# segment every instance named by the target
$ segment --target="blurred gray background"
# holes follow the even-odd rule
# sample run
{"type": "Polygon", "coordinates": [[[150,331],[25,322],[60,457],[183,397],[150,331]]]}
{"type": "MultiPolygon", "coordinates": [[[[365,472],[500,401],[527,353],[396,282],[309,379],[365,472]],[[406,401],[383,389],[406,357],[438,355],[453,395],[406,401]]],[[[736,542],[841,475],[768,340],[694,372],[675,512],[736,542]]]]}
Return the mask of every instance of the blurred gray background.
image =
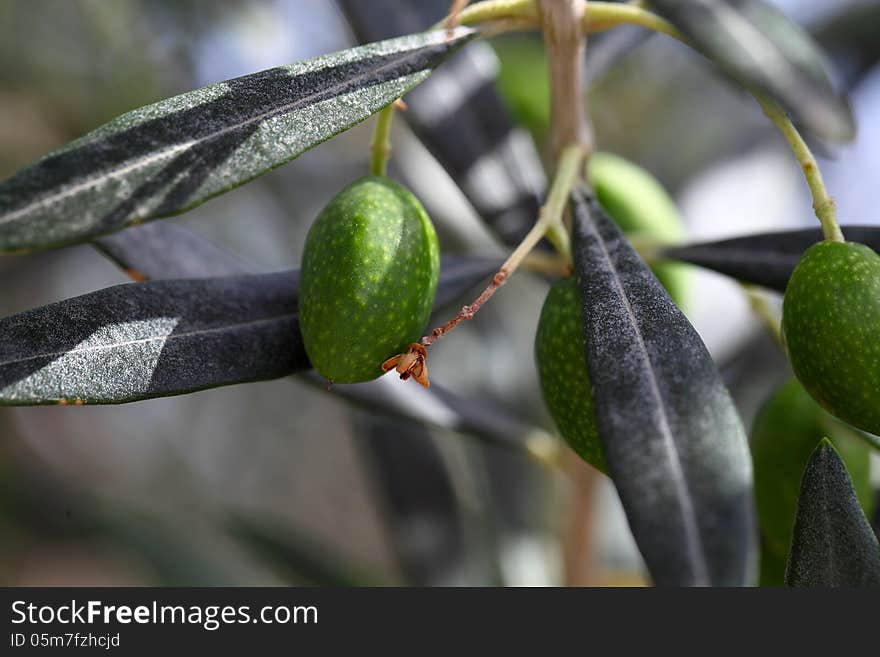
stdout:
{"type": "MultiPolygon", "coordinates": [[[[115,407],[0,409],[0,583],[7,585],[397,583],[430,584],[560,584],[572,493],[568,479],[502,449],[487,447],[451,432],[429,431],[356,408],[300,379],[285,379],[115,407]]],[[[202,85],[347,47],[354,39],[333,0],[0,0],[0,178],[125,111],[202,85]]],[[[592,81],[589,104],[600,147],[633,158],[656,174],[679,200],[691,238],[704,239],[814,222],[808,193],[793,159],[751,99],[717,78],[703,60],[669,39],[651,38],[592,81]]],[[[210,202],[175,220],[267,271],[297,267],[308,226],[326,202],[346,183],[366,172],[371,120],[256,181],[210,202]]],[[[854,145],[821,149],[824,170],[843,223],[877,223],[873,201],[880,179],[880,68],[877,64],[880,2],[789,0],[777,3],[814,33],[834,57],[841,84],[850,87],[860,132],[854,145]]],[[[432,380],[466,394],[482,395],[545,431],[553,431],[537,387],[531,344],[547,282],[519,273],[473,321],[436,346],[431,361],[432,380]]],[[[737,286],[719,276],[698,272],[687,312],[728,377],[747,424],[769,390],[788,376],[786,366],[762,334],[737,286]]],[[[0,312],[4,316],[128,280],[88,245],[40,255],[0,258],[0,312]]],[[[434,219],[445,252],[504,253],[445,172],[399,120],[395,123],[392,171],[420,196],[434,219]]],[[[588,502],[596,510],[583,529],[593,547],[588,583],[642,583],[642,568],[611,485],[602,481],[588,502]]],[[[517,67],[517,49],[529,54],[536,42],[518,37],[499,41],[500,66],[517,67]]],[[[543,148],[542,117],[521,115],[543,148]]]]}

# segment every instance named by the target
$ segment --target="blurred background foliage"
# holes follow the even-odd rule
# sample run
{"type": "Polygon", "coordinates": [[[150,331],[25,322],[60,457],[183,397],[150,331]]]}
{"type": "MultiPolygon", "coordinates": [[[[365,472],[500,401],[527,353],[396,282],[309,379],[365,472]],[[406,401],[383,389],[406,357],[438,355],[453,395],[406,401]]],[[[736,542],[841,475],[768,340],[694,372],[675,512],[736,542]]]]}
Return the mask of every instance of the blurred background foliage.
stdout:
{"type": "MultiPolygon", "coordinates": [[[[114,407],[0,409],[0,583],[7,585],[463,584],[644,583],[643,569],[610,482],[576,471],[593,483],[573,489],[570,478],[534,464],[518,454],[443,431],[415,426],[358,408],[304,380],[290,378],[114,407]]],[[[333,0],[0,0],[0,177],[5,177],[50,150],[129,109],[199,86],[346,47],[354,40],[333,0]]],[[[750,99],[715,76],[702,59],[676,43],[635,31],[593,39],[589,47],[590,108],[600,146],[645,165],[669,187],[681,205],[692,239],[708,239],[779,227],[813,225],[809,195],[783,142],[750,99]]],[[[267,271],[298,266],[306,231],[319,210],[342,186],[366,171],[370,121],[246,186],[175,220],[267,271]]],[[[820,144],[826,175],[843,223],[874,223],[880,164],[880,1],[787,0],[776,3],[813,33],[832,56],[842,83],[850,89],[860,131],[855,144],[831,150],[820,144]]],[[[477,393],[544,432],[554,431],[540,399],[532,356],[534,332],[547,282],[521,273],[471,322],[434,348],[431,379],[464,394],[477,393]]],[[[770,391],[791,376],[784,360],[760,329],[735,283],[702,271],[694,279],[689,314],[721,368],[748,426],[770,391]]],[[[88,246],[0,260],[0,313],[6,315],[126,281],[122,273],[88,246]]],[[[502,249],[436,162],[399,120],[395,126],[391,174],[412,187],[433,216],[445,251],[500,254],[502,249]]],[[[544,154],[549,126],[543,52],[537,35],[496,38],[502,94],[512,115],[529,130],[544,154]]]]}

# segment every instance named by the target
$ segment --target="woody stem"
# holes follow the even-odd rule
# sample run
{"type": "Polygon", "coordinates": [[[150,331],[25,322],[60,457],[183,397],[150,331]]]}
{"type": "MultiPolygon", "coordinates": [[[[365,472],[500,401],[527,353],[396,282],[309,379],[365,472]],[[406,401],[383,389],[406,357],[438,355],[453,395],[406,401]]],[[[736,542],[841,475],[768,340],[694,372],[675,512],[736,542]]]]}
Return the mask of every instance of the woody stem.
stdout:
{"type": "Polygon", "coordinates": [[[551,95],[551,137],[554,156],[559,159],[564,148],[572,144],[581,144],[588,152],[592,147],[593,138],[585,107],[584,70],[586,40],[581,27],[587,6],[586,0],[537,0],[549,68],[549,75],[551,95]]]}

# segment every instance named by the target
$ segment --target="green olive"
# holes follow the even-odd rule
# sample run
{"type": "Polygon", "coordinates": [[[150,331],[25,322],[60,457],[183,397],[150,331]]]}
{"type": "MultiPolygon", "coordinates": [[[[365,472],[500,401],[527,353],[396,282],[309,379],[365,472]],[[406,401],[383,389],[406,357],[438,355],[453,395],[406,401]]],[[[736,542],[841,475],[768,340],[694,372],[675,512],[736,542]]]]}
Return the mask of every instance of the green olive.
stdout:
{"type": "Polygon", "coordinates": [[[784,297],[782,326],[787,350],[794,372],[809,394],[831,413],[856,427],[873,434],[880,434],[880,256],[867,246],[855,243],[820,242],[806,251],[791,276],[784,297]]]}
{"type": "Polygon", "coordinates": [[[419,201],[404,187],[386,178],[369,176],[352,183],[331,200],[309,230],[303,255],[300,285],[300,325],[307,354],[312,364],[321,375],[336,383],[352,383],[370,380],[382,375],[382,362],[404,350],[421,336],[432,310],[439,274],[439,245],[433,225],[419,201]]]}

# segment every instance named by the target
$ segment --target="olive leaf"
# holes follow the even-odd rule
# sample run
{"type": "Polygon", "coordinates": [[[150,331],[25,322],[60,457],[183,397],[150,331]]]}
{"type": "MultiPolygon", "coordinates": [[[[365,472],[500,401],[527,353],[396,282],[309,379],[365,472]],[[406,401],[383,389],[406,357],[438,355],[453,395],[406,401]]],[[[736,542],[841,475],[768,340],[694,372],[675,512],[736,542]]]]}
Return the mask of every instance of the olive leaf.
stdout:
{"type": "Polygon", "coordinates": [[[786,560],[789,552],[799,490],[804,470],[813,452],[824,436],[828,436],[838,451],[849,472],[862,507],[868,515],[874,507],[874,494],[870,479],[871,450],[860,433],[828,414],[806,391],[797,379],[790,379],[785,385],[776,390],[758,412],[750,437],[754,472],[756,509],[761,533],[761,568],[760,586],[781,586],[784,582],[786,560]]]}
{"type": "MultiPolygon", "coordinates": [[[[809,247],[823,239],[822,230],[818,228],[756,234],[710,242],[667,248],[661,253],[662,257],[681,261],[707,268],[748,283],[783,292],[794,269],[803,254],[809,247]]],[[[863,243],[880,252],[880,226],[842,226],[843,233],[848,241],[863,243]]]]}
{"type": "MultiPolygon", "coordinates": [[[[426,147],[456,182],[479,215],[508,244],[517,245],[535,221],[546,184],[542,161],[529,135],[511,121],[505,106],[495,87],[499,63],[490,45],[480,42],[470,45],[449,59],[448,63],[408,97],[405,118],[426,147]]],[[[449,9],[449,0],[424,0],[401,7],[399,0],[340,0],[340,5],[360,41],[372,41],[424,28],[442,19],[449,9]]]]}
{"type": "Polygon", "coordinates": [[[876,537],[862,511],[846,468],[829,440],[824,439],[811,456],[802,479],[785,580],[788,586],[880,586],[880,548],[876,537]]]}
{"type": "Polygon", "coordinates": [[[211,85],[128,113],[47,156],[0,184],[0,253],[45,249],[88,240],[135,223],[180,213],[276,167],[363,120],[422,82],[445,57],[473,37],[476,32],[462,28],[447,38],[445,30],[419,34],[368,45],[211,85]]]}
{"type": "Polygon", "coordinates": [[[588,365],[598,430],[612,478],[616,486],[634,536],[656,585],[745,585],[752,578],[756,546],[751,465],[746,436],[733,403],[702,340],[596,200],[575,191],[573,202],[575,269],[584,300],[583,317],[588,365]]]}
{"type": "Polygon", "coordinates": [[[182,393],[220,385],[280,377],[310,367],[298,330],[297,311],[298,271],[269,274],[208,279],[169,280],[116,286],[0,320],[0,404],[15,405],[58,403],[118,403],[182,393]]]}
{"type": "MultiPolygon", "coordinates": [[[[298,320],[298,271],[201,279],[175,279],[120,285],[5,318],[0,323],[0,406],[63,403],[112,404],[185,393],[223,385],[277,378],[311,368],[300,337],[298,320]]],[[[478,265],[474,259],[463,259],[461,268],[448,258],[440,277],[437,299],[445,304],[495,271],[498,262],[491,258],[478,265]]]]}
{"type": "MultiPolygon", "coordinates": [[[[469,519],[479,513],[485,498],[475,500],[463,489],[462,480],[467,481],[471,490],[475,489],[473,459],[478,458],[466,445],[443,444],[424,426],[366,412],[352,416],[358,437],[357,445],[363,466],[370,479],[383,514],[384,525],[394,546],[397,565],[408,586],[425,586],[436,585],[448,576],[450,564],[469,564],[469,570],[477,571],[474,557],[485,549],[485,534],[476,539],[470,533],[469,519]],[[426,533],[434,537],[429,541],[413,540],[413,533],[426,533]],[[450,451],[459,455],[460,460],[450,459],[450,451]]],[[[493,523],[484,521],[478,525],[486,531],[493,523]]]]}
{"type": "Polygon", "coordinates": [[[849,104],[835,89],[830,79],[825,57],[810,35],[765,0],[651,0],[651,6],[674,25],[709,59],[717,64],[721,70],[745,86],[755,88],[773,98],[818,137],[835,140],[851,140],[855,134],[855,121],[849,104]]]}
{"type": "Polygon", "coordinates": [[[160,222],[134,227],[96,240],[94,245],[104,255],[114,262],[135,280],[152,280],[174,278],[203,278],[236,274],[257,273],[252,266],[204,238],[170,222],[160,222]]]}

